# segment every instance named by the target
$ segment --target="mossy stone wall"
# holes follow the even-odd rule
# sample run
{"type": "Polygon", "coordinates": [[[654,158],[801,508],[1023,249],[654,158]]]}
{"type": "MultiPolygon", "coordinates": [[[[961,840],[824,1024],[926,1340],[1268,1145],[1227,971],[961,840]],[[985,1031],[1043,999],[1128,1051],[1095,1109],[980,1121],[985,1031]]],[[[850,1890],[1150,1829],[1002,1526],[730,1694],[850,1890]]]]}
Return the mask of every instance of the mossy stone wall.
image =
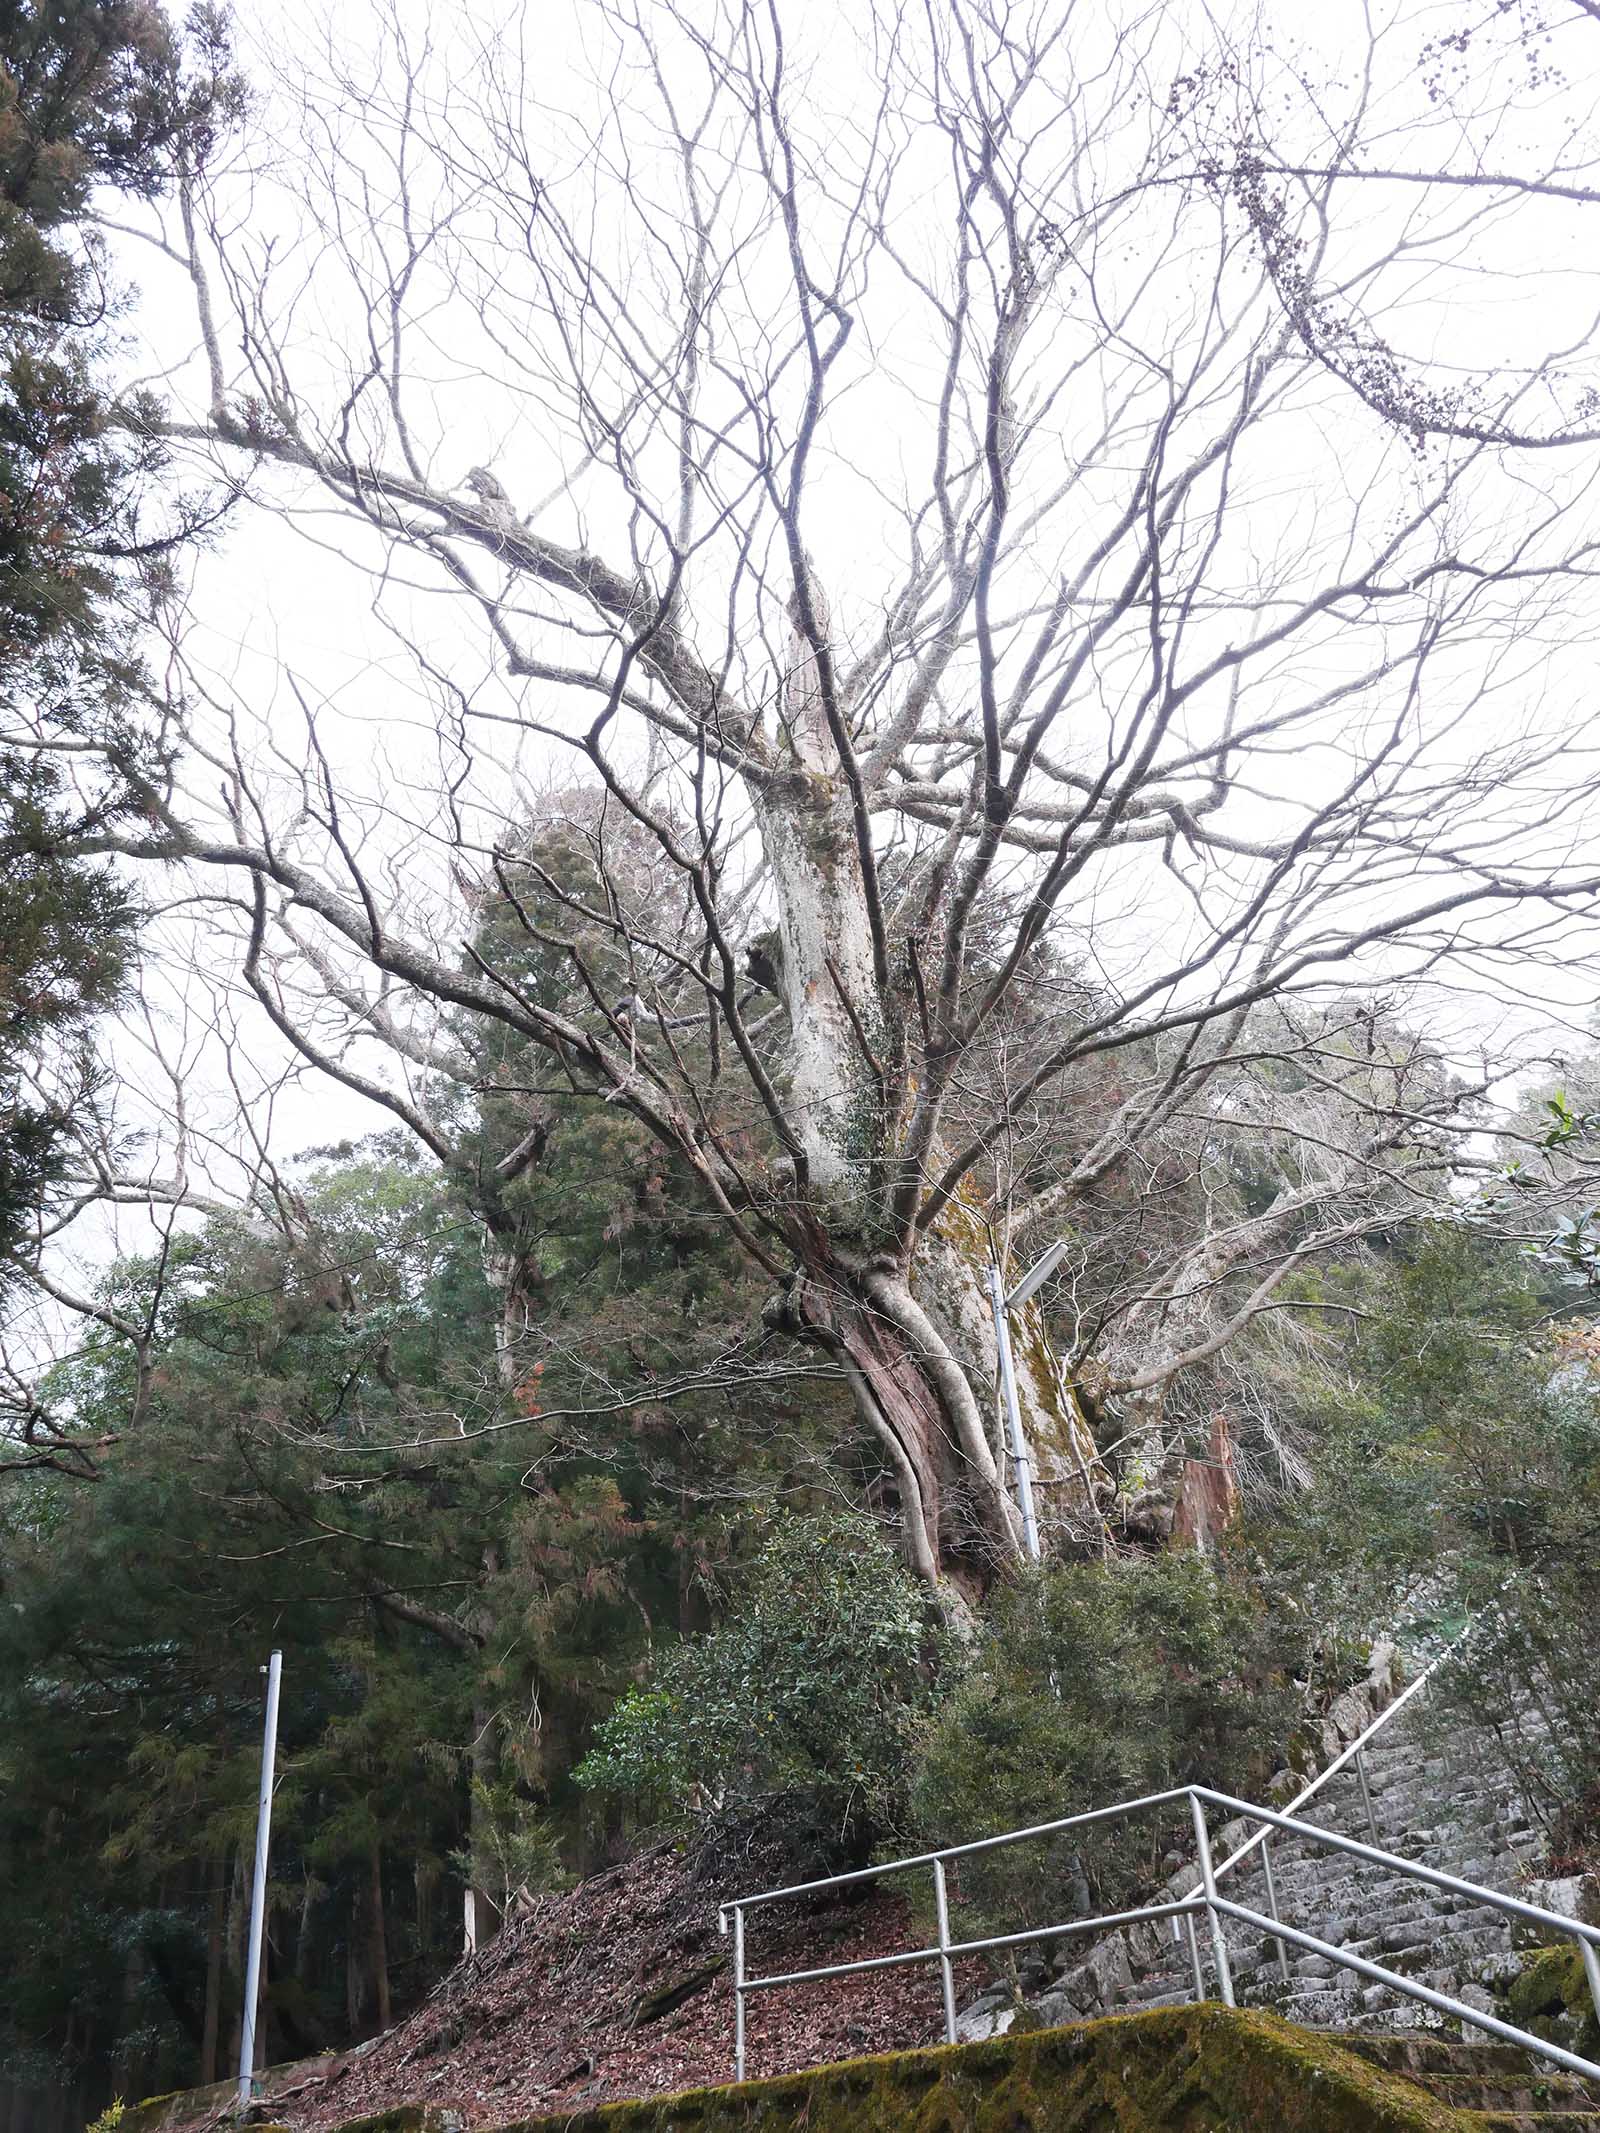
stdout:
{"type": "MultiPolygon", "coordinates": [[[[1272,2015],[1206,2003],[1005,2036],[971,2046],[914,2051],[844,2062],[808,2072],[518,2121],[497,2133],[1483,2133],[1484,2119],[1454,2110],[1401,2076],[1370,2063],[1329,2035],[1303,2030],[1272,2015]]],[[[336,2133],[459,2133],[465,2114],[457,2109],[406,2103],[346,2124],[336,2133]]],[[[147,2133],[195,2126],[197,2104],[217,2091],[149,2100],[123,2120],[147,2133]]],[[[289,2133],[280,2126],[257,2126],[251,2133],[289,2133]]]]}
{"type": "Polygon", "coordinates": [[[504,2133],[817,2133],[1463,2133],[1469,2122],[1410,2083],[1361,2061],[1333,2041],[1264,2014],[1203,2004],[994,2039],[972,2046],[909,2052],[846,2062],[811,2072],[521,2122],[504,2133]]]}

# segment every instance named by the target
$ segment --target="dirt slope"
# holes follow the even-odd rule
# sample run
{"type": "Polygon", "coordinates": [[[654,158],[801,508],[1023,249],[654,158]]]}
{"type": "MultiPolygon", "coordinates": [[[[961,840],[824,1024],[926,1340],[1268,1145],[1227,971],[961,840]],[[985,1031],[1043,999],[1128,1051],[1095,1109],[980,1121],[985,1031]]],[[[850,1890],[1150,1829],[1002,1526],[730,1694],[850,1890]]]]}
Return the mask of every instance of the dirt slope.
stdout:
{"type": "MultiPolygon", "coordinates": [[[[718,1890],[693,1877],[673,1848],[652,1849],[562,1895],[542,1897],[482,1952],[460,1965],[409,2018],[368,2047],[330,2063],[328,2072],[273,2098],[271,2117],[308,2130],[328,2127],[405,2101],[456,2107],[469,2128],[530,2114],[724,2081],[730,2078],[733,2026],[729,1942],[717,1933],[718,1890]]],[[[753,1996],[748,2005],[748,2066],[752,2075],[796,2069],[858,2054],[936,2041],[943,2032],[937,1966],[905,1967],[753,1996]]],[[[825,1906],[785,1905],[752,1921],[748,1945],[751,1970],[768,1973],[885,1954],[925,1943],[927,1925],[914,1919],[906,1895],[871,1888],[825,1906]]],[[[961,1984],[975,1989],[980,1972],[970,1964],[961,1984]]]]}

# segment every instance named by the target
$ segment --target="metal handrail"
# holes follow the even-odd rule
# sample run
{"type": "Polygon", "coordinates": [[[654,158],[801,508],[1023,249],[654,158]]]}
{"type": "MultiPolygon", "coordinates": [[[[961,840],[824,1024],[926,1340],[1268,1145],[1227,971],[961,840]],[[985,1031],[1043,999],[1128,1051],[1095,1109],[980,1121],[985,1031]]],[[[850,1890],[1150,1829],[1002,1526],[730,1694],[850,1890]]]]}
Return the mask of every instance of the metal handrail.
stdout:
{"type": "MultiPolygon", "coordinates": [[[[745,2079],[745,2002],[750,1993],[803,1982],[925,1962],[940,1964],[947,2042],[957,2042],[953,1963],[960,1956],[1117,1928],[1164,1917],[1185,1918],[1197,2000],[1205,1998],[1205,1982],[1195,1925],[1199,1916],[1207,1917],[1218,1995],[1228,2007],[1236,2003],[1222,1920],[1228,1917],[1259,1928],[1277,1940],[1286,1975],[1285,1941],[1584,2076],[1600,2078],[1599,2064],[1281,1921],[1267,1855],[1263,1854],[1270,1916],[1219,1894],[1204,1810],[1208,1805],[1261,1824],[1263,1835],[1280,1830],[1559,1932],[1577,1942],[1597,2015],[1600,2020],[1600,1929],[1296,1818],[1207,1788],[1188,1786],[898,1861],[743,1897],[719,1909],[719,1931],[734,1930],[735,2079],[745,2079]],[[950,1937],[944,1862],[1179,1801],[1188,1800],[1194,1826],[1201,1888],[1188,1896],[1115,1913],[958,1942],[950,1937]],[[928,1948],[753,1978],[745,1969],[745,1913],[768,1903],[923,1867],[932,1869],[939,1940],[928,1948]]],[[[1244,1855],[1242,1846],[1222,1866],[1244,1855]]]]}
{"type": "MultiPolygon", "coordinates": [[[[1577,1942],[1596,2016],[1600,2022],[1600,1929],[1533,1904],[1289,1816],[1196,1786],[1197,1827],[1204,1827],[1197,1805],[1202,1801],[1390,1870],[1560,1933],[1577,1942]]],[[[1585,2076],[1600,2077],[1600,2065],[1352,1953],[1280,1923],[1274,1902],[1272,1918],[1216,1895],[1213,1881],[1208,1891],[1210,1909],[1260,1927],[1347,1968],[1585,2076]]],[[[1224,1976],[1224,1998],[1232,2005],[1231,1981],[1224,1976]]],[[[1202,1842],[1202,1862],[1208,1847],[1202,1842]]]]}
{"type": "Polygon", "coordinates": [[[1144,1808],[1173,1803],[1185,1798],[1189,1788],[1175,1787],[1128,1801],[949,1847],[746,1896],[721,1906],[723,1916],[736,1908],[748,1910],[777,1901],[870,1880],[932,1864],[1014,1844],[1138,1812],[1144,1808]]]}
{"type": "MultiPolygon", "coordinates": [[[[1298,1819],[1284,1812],[1264,1808],[1202,1786],[1189,1788],[1192,1794],[1207,1804],[1225,1808],[1238,1817],[1257,1820],[1366,1861],[1390,1868],[1410,1879],[1421,1880],[1448,1893],[1466,1895],[1516,1917],[1545,1926],[1556,1926],[1589,1947],[1600,1950],[1600,1928],[1580,1919],[1566,1917],[1507,1893],[1488,1889],[1439,1869],[1298,1819]]],[[[1595,2011],[1600,2018],[1600,2002],[1595,2011]]]]}
{"type": "MultiPolygon", "coordinates": [[[[950,1940],[944,1862],[1116,1818],[1185,1798],[1185,1788],[1173,1788],[1130,1801],[887,1863],[757,1893],[718,1907],[718,1929],[725,1936],[732,1920],[735,2011],[735,2079],[745,2079],[745,1998],[749,1993],[772,1986],[933,1959],[940,1961],[947,2042],[956,2042],[953,1964],[955,1947],[950,1940]],[[748,1979],[744,1961],[745,1912],[780,1901],[925,1867],[932,1871],[940,1943],[933,1948],[853,1964],[825,1966],[769,1979],[748,1979]]],[[[1108,1920],[1094,1919],[962,1946],[963,1953],[1108,1927],[1108,1920]]],[[[1192,1911],[1192,1898],[1115,1916],[1109,1923],[1132,1923],[1146,1917],[1162,1917],[1192,1911]]],[[[1203,1990],[1191,1916],[1189,1932],[1198,1998],[1203,1990]]]]}

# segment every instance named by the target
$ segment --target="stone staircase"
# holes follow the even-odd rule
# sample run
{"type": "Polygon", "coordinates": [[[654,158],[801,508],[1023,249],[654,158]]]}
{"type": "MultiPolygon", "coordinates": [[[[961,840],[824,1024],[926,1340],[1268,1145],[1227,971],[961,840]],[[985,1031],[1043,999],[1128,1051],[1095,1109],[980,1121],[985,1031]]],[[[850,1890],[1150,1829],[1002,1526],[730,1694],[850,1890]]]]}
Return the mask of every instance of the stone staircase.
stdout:
{"type": "Polygon", "coordinates": [[[1600,2086],[1534,2061],[1514,2046],[1491,2042],[1471,2043],[1438,2037],[1365,2034],[1338,2038],[1341,2045],[1383,2071],[1408,2082],[1456,2111],[1462,2133],[1535,2133],[1547,2128],[1556,2133],[1586,2133],[1600,2126],[1600,2086]]]}
{"type": "MultiPolygon", "coordinates": [[[[1377,1847],[1497,1891],[1520,1894],[1556,1910],[1565,1908],[1554,1885],[1531,1885],[1546,1845],[1507,1758],[1493,1736],[1430,1716],[1425,1698],[1400,1712],[1363,1754],[1377,1847]]],[[[1487,2013],[1519,1966],[1521,1933],[1506,1915],[1474,1899],[1436,1890],[1388,1868],[1278,1833],[1271,1839],[1273,1877],[1283,1922],[1487,2013]]],[[[1080,1939],[1049,1944],[1021,1963],[1020,1980],[1031,2019],[1052,2026],[1102,2015],[1172,2006],[1195,1997],[1188,1937],[1181,1921],[1162,1919],[1107,1934],[1087,1950],[1080,1939]]],[[[1272,2010],[1307,2027],[1344,2032],[1444,2033],[1445,2016],[1379,1982],[1366,1980],[1326,1958],[1285,1944],[1283,1964],[1275,1937],[1229,1920],[1225,1929],[1238,2003],[1272,2010]]],[[[1336,1775],[1301,1814],[1325,1829],[1372,1842],[1360,1777],[1353,1764],[1336,1775]]],[[[958,2030],[965,2039],[1002,2032],[1015,2017],[1012,1994],[996,1988],[963,2013],[958,2030]]],[[[1219,1892],[1266,1915],[1270,1910],[1259,1848],[1219,1882],[1219,1892]]],[[[1218,1864],[1255,1830],[1243,1821],[1212,1834],[1218,1864]]],[[[1203,1919],[1196,1925],[1208,1996],[1217,1992],[1208,1933],[1203,1919]]],[[[1192,1864],[1170,1878],[1167,1893],[1186,1896],[1198,1883],[1192,1864]]],[[[1530,1713],[1522,1746],[1535,1742],[1540,1721],[1530,1713]]]]}
{"type": "MultiPolygon", "coordinates": [[[[1287,1924],[1486,2011],[1517,1966],[1512,1920],[1494,1909],[1331,1850],[1279,1836],[1271,1840],[1279,1914],[1287,1924]]],[[[1497,1891],[1518,1894],[1536,1869],[1545,1845],[1518,1786],[1492,1741],[1439,1730],[1409,1710],[1375,1740],[1364,1756],[1378,1847],[1497,1891]]],[[[1340,1969],[1330,1959],[1286,1947],[1288,1978],[1282,1976],[1275,1939],[1231,1921],[1225,1930],[1239,2003],[1266,2006],[1308,2026],[1348,2029],[1436,2027],[1441,2017],[1391,1988],[1340,1969]]],[[[1188,1947],[1167,1937],[1140,1977],[1131,1976],[1120,2004],[1141,2007],[1193,1994],[1188,1947]]],[[[1359,1778],[1353,1769],[1340,1774],[1307,1811],[1309,1820],[1365,1840],[1369,1834],[1359,1778]]],[[[1267,1913],[1267,1893],[1258,1851],[1219,1885],[1235,1900],[1267,1913]]]]}

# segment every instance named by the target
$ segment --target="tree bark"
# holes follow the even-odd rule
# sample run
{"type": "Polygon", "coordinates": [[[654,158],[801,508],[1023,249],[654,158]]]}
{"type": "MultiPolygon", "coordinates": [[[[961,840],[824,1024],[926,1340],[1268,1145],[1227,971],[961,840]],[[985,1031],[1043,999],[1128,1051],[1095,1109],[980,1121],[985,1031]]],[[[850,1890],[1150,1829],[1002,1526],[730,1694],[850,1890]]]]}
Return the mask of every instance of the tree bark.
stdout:
{"type": "Polygon", "coordinates": [[[797,1197],[837,1234],[882,1246],[890,1242],[876,1174],[893,1130],[884,1078],[895,1061],[876,977],[866,888],[857,863],[848,793],[840,781],[808,766],[769,780],[756,803],[763,845],[778,896],[782,953],[777,976],[791,1031],[788,1111],[797,1148],[794,1181],[797,1197]]]}
{"type": "MultiPolygon", "coordinates": [[[[892,1267],[845,1258],[823,1238],[779,1312],[788,1329],[840,1356],[862,1416],[887,1455],[900,1495],[907,1562],[932,1585],[948,1580],[963,1594],[983,1589],[998,1569],[1022,1556],[1021,1524],[993,1399],[981,1399],[975,1387],[994,1388],[998,1361],[977,1225],[972,1238],[930,1237],[910,1278],[892,1267]]],[[[1046,1530],[1096,1517],[1092,1438],[1068,1402],[1036,1312],[1023,1312],[1012,1330],[1018,1397],[1046,1530]]]]}
{"type": "MultiPolygon", "coordinates": [[[[1005,1435],[994,1427],[998,1357],[985,1276],[990,1246],[985,1222],[960,1196],[952,1196],[929,1231],[907,1232],[902,1150],[910,1092],[903,1001],[886,981],[880,908],[830,700],[827,611],[814,576],[807,570],[804,603],[796,593],[782,721],[792,767],[763,780],[755,810],[778,904],[781,953],[775,979],[790,1022],[788,1113],[794,1148],[790,1236],[801,1272],[778,1316],[843,1360],[862,1417],[888,1456],[901,1498],[907,1561],[924,1580],[977,1590],[1023,1550],[1005,1435]]],[[[1038,1483],[1059,1517],[1064,1487],[1092,1512],[1094,1441],[1071,1405],[1035,1312],[1027,1312],[1014,1341],[1019,1408],[1038,1483]]]]}
{"type": "Polygon", "coordinates": [[[224,1855],[207,1863],[211,1881],[208,1911],[207,1955],[200,2064],[200,2083],[203,2087],[217,2080],[221,1995],[224,1964],[228,1864],[224,1855]]]}
{"type": "Polygon", "coordinates": [[[473,1866],[464,1894],[464,1952],[470,1955],[493,1939],[503,1921],[497,1902],[482,1885],[481,1864],[485,1850],[483,1797],[480,1788],[492,1788],[499,1775],[499,1715],[483,1704],[474,1709],[474,1729],[469,1762],[472,1787],[470,1799],[468,1852],[473,1866]]]}
{"type": "Polygon", "coordinates": [[[392,2002],[387,1951],[386,1920],[382,1879],[381,1846],[375,1843],[370,1847],[368,1867],[367,1930],[368,1960],[373,1989],[377,2028],[380,2033],[388,2030],[392,2023],[392,2002]]]}

